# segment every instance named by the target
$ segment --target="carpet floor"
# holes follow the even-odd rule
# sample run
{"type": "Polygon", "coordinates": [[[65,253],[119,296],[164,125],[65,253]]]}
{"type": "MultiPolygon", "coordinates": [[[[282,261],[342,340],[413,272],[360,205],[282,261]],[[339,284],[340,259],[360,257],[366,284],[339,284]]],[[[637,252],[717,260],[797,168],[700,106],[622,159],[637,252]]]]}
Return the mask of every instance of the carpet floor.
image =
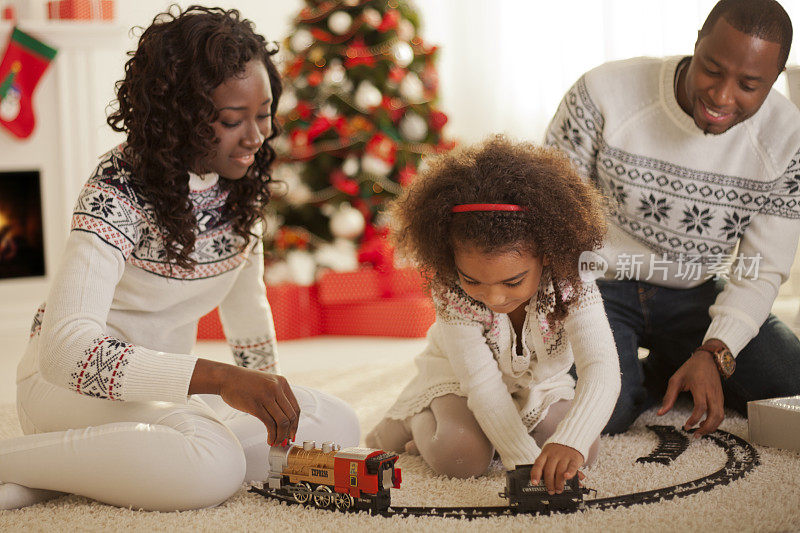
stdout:
{"type": "MultiPolygon", "coordinates": [[[[762,463],[742,479],[706,492],[658,503],[606,510],[587,510],[573,514],[501,517],[469,521],[431,517],[386,518],[307,509],[266,500],[243,489],[222,505],[212,509],[174,513],[143,512],[112,507],[76,496],[67,496],[17,511],[0,511],[0,531],[205,531],[312,531],[316,532],[391,531],[688,531],[761,531],[776,532],[800,531],[800,453],[757,447],[762,463]]],[[[698,479],[722,468],[726,460],[725,451],[705,438],[695,442],[670,465],[635,463],[638,457],[649,454],[659,442],[646,424],[680,425],[689,417],[690,406],[681,404],[672,412],[657,418],[654,409],[643,414],[626,434],[604,438],[596,465],[586,471],[586,485],[596,490],[598,499],[669,486],[698,479]]],[[[413,371],[413,363],[406,362],[374,368],[346,368],[321,375],[307,370],[286,376],[294,383],[315,387],[337,395],[355,407],[365,434],[378,420],[413,371]]],[[[478,479],[456,480],[435,476],[419,457],[402,455],[399,464],[403,472],[403,488],[393,491],[392,499],[397,505],[456,506],[503,505],[497,493],[505,487],[502,466],[494,464],[488,474],[478,479]]],[[[20,435],[15,409],[9,404],[0,406],[0,439],[20,435]]],[[[747,439],[747,421],[731,412],[720,428],[747,439]]]]}

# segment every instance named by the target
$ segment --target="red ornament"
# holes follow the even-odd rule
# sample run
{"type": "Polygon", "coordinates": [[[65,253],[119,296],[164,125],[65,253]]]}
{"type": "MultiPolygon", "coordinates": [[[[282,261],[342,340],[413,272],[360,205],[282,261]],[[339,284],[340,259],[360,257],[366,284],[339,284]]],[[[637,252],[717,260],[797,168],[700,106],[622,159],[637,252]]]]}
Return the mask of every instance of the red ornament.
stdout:
{"type": "Polygon", "coordinates": [[[316,70],[310,74],[307,79],[309,85],[313,87],[317,86],[322,82],[323,76],[319,70],[316,70]]]}
{"type": "Polygon", "coordinates": [[[388,137],[381,133],[377,133],[370,139],[365,148],[365,154],[371,155],[391,165],[393,165],[396,159],[397,145],[388,137]]]}
{"type": "Polygon", "coordinates": [[[292,157],[298,159],[304,159],[313,155],[313,151],[309,145],[309,141],[307,132],[303,130],[298,129],[290,133],[291,149],[292,157]]]}
{"type": "Polygon", "coordinates": [[[397,98],[391,98],[384,96],[381,103],[381,108],[387,111],[389,115],[391,120],[395,123],[404,115],[404,105],[402,101],[397,98]]]}
{"type": "Polygon", "coordinates": [[[314,120],[309,127],[307,134],[307,138],[309,143],[313,142],[317,137],[326,131],[332,126],[332,122],[328,117],[322,116],[317,116],[314,120]]]}
{"type": "Polygon", "coordinates": [[[388,228],[384,228],[378,229],[371,225],[367,225],[358,253],[358,259],[360,263],[368,263],[381,272],[388,272],[392,270],[394,262],[394,250],[388,239],[388,228]]]}
{"type": "Polygon", "coordinates": [[[312,115],[312,109],[307,102],[303,101],[298,101],[295,109],[302,120],[309,120],[312,115]]]}
{"type": "Polygon", "coordinates": [[[319,41],[328,42],[332,39],[332,35],[319,28],[313,27],[310,32],[313,38],[319,41]]]}
{"type": "Polygon", "coordinates": [[[432,110],[429,116],[429,123],[431,127],[435,131],[440,131],[448,121],[448,118],[446,114],[442,112],[437,110],[432,110]]]}
{"type": "Polygon", "coordinates": [[[344,193],[353,196],[357,195],[359,192],[359,185],[355,180],[351,179],[340,169],[336,169],[331,174],[331,182],[332,186],[344,193]]]}
{"type": "Polygon", "coordinates": [[[288,68],[286,73],[289,78],[293,78],[297,76],[301,71],[303,67],[304,63],[304,58],[298,55],[288,68]]]}
{"type": "Polygon", "coordinates": [[[399,83],[406,76],[407,70],[396,65],[393,65],[389,71],[388,76],[389,80],[395,83],[399,83]]]}
{"type": "Polygon", "coordinates": [[[408,186],[416,178],[417,174],[416,168],[412,164],[407,164],[404,168],[399,171],[398,175],[399,183],[404,187],[408,186]]]}
{"type": "Polygon", "coordinates": [[[351,68],[359,65],[374,66],[375,62],[375,58],[369,51],[365,45],[363,39],[359,37],[358,39],[354,40],[352,44],[345,50],[346,59],[344,63],[345,68],[351,68]]]}
{"type": "Polygon", "coordinates": [[[400,19],[400,15],[396,10],[390,9],[385,13],[383,18],[376,30],[382,33],[392,29],[396,28],[400,19]]]}

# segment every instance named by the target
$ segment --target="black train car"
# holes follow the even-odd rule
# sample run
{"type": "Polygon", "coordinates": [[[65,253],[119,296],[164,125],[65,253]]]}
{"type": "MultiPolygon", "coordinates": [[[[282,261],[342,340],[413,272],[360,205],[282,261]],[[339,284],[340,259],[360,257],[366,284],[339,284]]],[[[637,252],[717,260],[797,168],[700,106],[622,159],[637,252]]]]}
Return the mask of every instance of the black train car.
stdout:
{"type": "Polygon", "coordinates": [[[577,510],[582,506],[585,496],[592,491],[581,486],[577,476],[567,481],[562,493],[550,495],[543,483],[536,485],[530,485],[530,472],[533,465],[521,465],[513,470],[507,472],[507,490],[499,495],[508,499],[510,507],[521,513],[547,513],[553,511],[566,512],[577,510]]]}

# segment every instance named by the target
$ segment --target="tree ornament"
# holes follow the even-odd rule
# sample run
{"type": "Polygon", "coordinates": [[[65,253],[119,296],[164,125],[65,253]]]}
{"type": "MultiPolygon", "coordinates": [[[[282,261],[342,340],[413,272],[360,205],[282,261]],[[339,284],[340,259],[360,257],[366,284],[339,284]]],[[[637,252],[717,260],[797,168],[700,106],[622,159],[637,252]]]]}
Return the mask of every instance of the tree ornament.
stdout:
{"type": "Polygon", "coordinates": [[[304,51],[312,45],[314,41],[313,37],[309,31],[304,29],[298,29],[292,36],[290,39],[290,47],[296,54],[304,51]]]}
{"type": "Polygon", "coordinates": [[[343,202],[331,217],[329,225],[331,233],[338,238],[354,240],[364,231],[365,225],[365,220],[363,214],[358,210],[352,207],[349,203],[343,202]]]}
{"type": "Polygon", "coordinates": [[[400,15],[398,11],[394,9],[388,9],[384,15],[378,27],[376,28],[379,32],[384,33],[392,29],[396,28],[398,23],[400,19],[400,15]]]}
{"type": "Polygon", "coordinates": [[[320,46],[315,46],[308,52],[308,59],[314,63],[317,63],[323,59],[324,59],[325,54],[323,50],[320,46]]]}
{"type": "Polygon", "coordinates": [[[353,240],[342,238],[335,238],[332,244],[323,244],[318,247],[314,254],[314,259],[320,267],[330,268],[335,271],[342,272],[355,271],[358,267],[358,263],[356,246],[353,240]]]}
{"type": "Polygon", "coordinates": [[[436,131],[440,131],[448,121],[448,118],[446,114],[442,112],[437,110],[433,110],[429,116],[429,121],[432,129],[436,131]]]}
{"type": "Polygon", "coordinates": [[[426,121],[422,117],[415,113],[409,111],[400,122],[399,127],[400,133],[407,139],[413,141],[421,141],[427,136],[428,132],[426,121]]]}
{"type": "Polygon", "coordinates": [[[393,141],[385,135],[381,133],[377,133],[366,145],[364,154],[361,160],[361,167],[365,172],[382,177],[386,177],[391,171],[395,163],[397,147],[393,141]]]}
{"type": "Polygon", "coordinates": [[[363,109],[370,109],[376,107],[381,104],[382,98],[382,93],[371,82],[364,80],[359,85],[354,96],[355,102],[357,106],[363,109]]]}
{"type": "Polygon", "coordinates": [[[330,182],[333,187],[342,192],[350,196],[356,196],[359,192],[359,183],[350,178],[340,169],[336,169],[330,173],[330,182]]]}
{"type": "Polygon", "coordinates": [[[303,286],[310,286],[315,282],[316,264],[312,256],[308,251],[302,250],[290,250],[286,255],[286,262],[291,273],[292,281],[297,284],[303,286]]]}
{"type": "Polygon", "coordinates": [[[287,114],[296,108],[298,101],[295,92],[286,86],[279,100],[277,110],[278,115],[285,115],[287,114]]]}
{"type": "Polygon", "coordinates": [[[358,173],[359,167],[358,161],[356,157],[350,154],[344,161],[342,165],[342,170],[347,176],[352,177],[358,173]]]}
{"type": "Polygon", "coordinates": [[[289,283],[293,282],[292,273],[290,268],[286,261],[278,261],[267,265],[264,278],[265,283],[270,286],[279,285],[285,283],[289,283]]]}
{"type": "Polygon", "coordinates": [[[345,80],[346,72],[340,60],[338,59],[334,59],[329,62],[323,78],[323,83],[330,85],[336,85],[345,80]]]}
{"type": "Polygon", "coordinates": [[[418,103],[423,101],[424,87],[418,76],[413,72],[409,72],[403,79],[399,87],[400,94],[409,101],[413,103],[418,103]]]}
{"type": "Polygon", "coordinates": [[[411,64],[414,58],[414,52],[410,45],[406,42],[397,41],[392,47],[391,52],[397,64],[402,67],[406,67],[411,64]]]}
{"type": "Polygon", "coordinates": [[[398,174],[398,179],[401,186],[405,187],[412,183],[416,176],[417,175],[416,170],[411,164],[407,164],[398,174]]]}
{"type": "Polygon", "coordinates": [[[352,17],[347,12],[339,10],[329,16],[327,26],[335,34],[340,35],[345,34],[350,28],[352,24],[352,17]]]}
{"type": "Polygon", "coordinates": [[[398,23],[397,32],[398,38],[403,41],[409,41],[413,38],[415,33],[415,29],[412,23],[407,19],[401,19],[398,23]]]}
{"type": "Polygon", "coordinates": [[[362,16],[366,24],[376,29],[382,22],[382,17],[380,13],[376,9],[372,8],[367,8],[363,10],[362,16]]]}

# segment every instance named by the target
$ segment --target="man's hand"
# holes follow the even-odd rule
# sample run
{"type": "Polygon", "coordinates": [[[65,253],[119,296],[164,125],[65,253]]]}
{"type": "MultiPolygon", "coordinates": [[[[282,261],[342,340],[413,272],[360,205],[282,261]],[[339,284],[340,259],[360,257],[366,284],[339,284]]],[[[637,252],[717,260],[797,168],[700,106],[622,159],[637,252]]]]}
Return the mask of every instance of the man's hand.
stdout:
{"type": "Polygon", "coordinates": [[[299,422],[300,408],[286,379],[282,376],[222,363],[198,359],[189,389],[190,394],[205,393],[218,394],[227,404],[236,409],[250,414],[261,420],[266,427],[268,435],[268,444],[274,445],[288,439],[294,440],[299,422]]]}
{"type": "Polygon", "coordinates": [[[547,443],[533,465],[531,472],[531,484],[536,485],[543,479],[549,494],[562,493],[565,481],[571,479],[577,474],[580,480],[584,479],[584,474],[578,470],[585,463],[582,454],[573,448],[561,444],[547,443]]]}
{"type": "Polygon", "coordinates": [[[708,350],[698,349],[692,355],[671,377],[660,409],[657,414],[664,415],[672,408],[680,392],[688,391],[692,394],[694,405],[692,413],[683,426],[686,431],[696,425],[704,415],[706,416],[694,434],[696,438],[715,431],[724,418],[724,397],[721,384],[721,379],[712,355],[708,350]]]}

